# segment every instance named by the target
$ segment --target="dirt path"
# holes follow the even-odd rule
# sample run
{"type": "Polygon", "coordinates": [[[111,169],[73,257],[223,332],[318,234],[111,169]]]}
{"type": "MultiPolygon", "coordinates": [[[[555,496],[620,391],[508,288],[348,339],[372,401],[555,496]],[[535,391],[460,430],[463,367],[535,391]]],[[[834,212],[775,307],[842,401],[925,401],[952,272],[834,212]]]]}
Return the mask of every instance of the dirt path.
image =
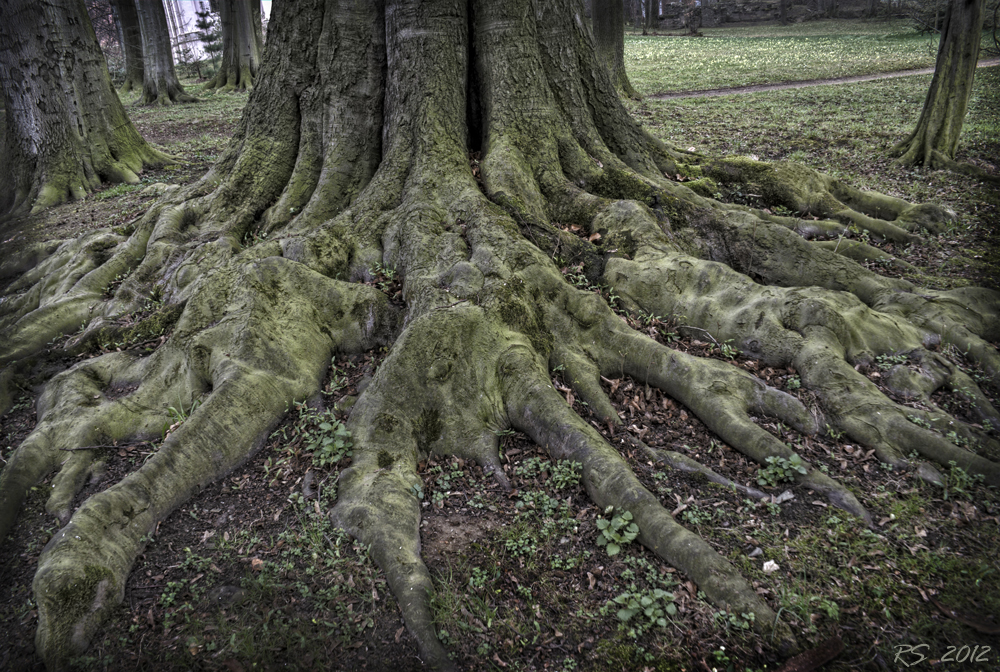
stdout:
{"type": "MultiPolygon", "coordinates": [[[[647,98],[660,100],[695,97],[710,97],[726,95],[754,93],[758,92],[801,88],[824,85],[851,83],[916,75],[930,74],[934,73],[934,68],[918,69],[825,79],[808,80],[715,89],[666,93],[651,95],[647,98]]],[[[983,59],[978,63],[978,68],[1000,66],[1000,58],[983,59]]]]}

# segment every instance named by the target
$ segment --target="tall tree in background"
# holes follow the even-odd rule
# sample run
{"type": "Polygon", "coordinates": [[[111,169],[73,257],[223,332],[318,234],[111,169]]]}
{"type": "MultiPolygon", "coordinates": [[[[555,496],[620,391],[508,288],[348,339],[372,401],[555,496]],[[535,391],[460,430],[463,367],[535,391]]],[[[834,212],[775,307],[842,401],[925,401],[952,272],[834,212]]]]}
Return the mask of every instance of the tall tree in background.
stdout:
{"type": "Polygon", "coordinates": [[[984,17],[984,0],[951,0],[944,20],[934,74],[920,117],[913,132],[893,148],[892,153],[900,158],[896,160],[903,165],[921,165],[928,168],[948,168],[976,172],[972,166],[962,167],[954,161],[971,93],[978,61],[984,17]]]}
{"type": "MultiPolygon", "coordinates": [[[[971,378],[932,351],[952,343],[993,382],[1000,380],[1000,356],[988,341],[1000,335],[1000,295],[981,288],[936,291],[875,273],[840,253],[839,243],[808,238],[841,235],[850,224],[894,241],[919,244],[923,229],[944,230],[949,212],[857,189],[797,164],[709,158],[667,146],[643,130],[622,105],[575,0],[374,0],[277,2],[262,71],[230,146],[201,181],[175,189],[149,210],[128,236],[106,231],[99,259],[90,239],[65,243],[19,280],[0,306],[0,411],[7,410],[17,367],[44,360],[48,376],[35,428],[10,457],[0,476],[0,539],[10,531],[27,492],[53,471],[46,509],[61,526],[39,556],[33,587],[38,616],[37,652],[55,669],[79,653],[124,597],[127,577],[157,524],[192,495],[249,459],[295,401],[318,397],[333,354],[389,348],[387,357],[349,412],[354,456],[340,474],[330,518],[372,550],[428,666],[454,668],[435,631],[431,608],[434,585],[420,552],[420,462],[430,454],[473,460],[509,489],[499,457],[499,434],[521,430],[553,459],[579,462],[586,492],[598,508],[631,513],[641,544],[688,576],[718,609],[753,615],[762,645],[787,653],[799,644],[779,615],[729,561],[681,523],[639,479],[621,450],[626,431],[600,379],[625,377],[661,389],[744,457],[761,465],[795,460],[795,487],[872,527],[872,517],[843,482],[800,457],[767,427],[781,422],[807,438],[824,430],[842,432],[881,462],[944,484],[934,464],[953,466],[1000,486],[1000,465],[963,447],[982,441],[992,456],[1000,446],[982,425],[1000,426],[1000,417],[971,378]],[[681,315],[686,330],[738,348],[765,367],[793,368],[810,396],[810,407],[733,363],[672,350],[629,325],[602,297],[562,273],[568,269],[618,296],[617,305],[636,315],[681,315]],[[171,406],[194,410],[116,484],[78,501],[78,491],[107,456],[103,446],[160,437],[171,406]],[[61,350],[154,327],[169,334],[150,355],[118,351],[78,360],[61,350]],[[876,358],[902,352],[921,364],[893,378],[896,395],[935,405],[934,413],[887,398],[863,373],[876,358]],[[719,181],[806,216],[788,217],[710,199],[719,181]],[[928,396],[960,389],[962,399],[976,398],[974,419],[952,416],[928,396]],[[376,266],[395,269],[402,284],[402,306],[368,283],[376,266]],[[580,415],[551,383],[558,371],[585,408],[580,415]],[[613,446],[591,423],[623,427],[613,446]],[[153,291],[163,300],[143,314],[153,291]]],[[[717,479],[709,465],[632,440],[639,454],[717,479]]]]}
{"type": "Polygon", "coordinates": [[[183,102],[192,102],[197,100],[185,92],[176,75],[168,25],[162,0],[135,0],[142,38],[144,63],[143,104],[166,105],[183,102]]]}
{"type": "Polygon", "coordinates": [[[0,81],[7,111],[4,155],[0,178],[0,214],[34,211],[83,196],[100,186],[102,181],[138,183],[137,174],[146,166],[162,164],[167,158],[147,145],[129,120],[111,84],[106,64],[82,0],[55,0],[45,3],[11,0],[0,5],[0,81]]]}
{"type": "MultiPolygon", "coordinates": [[[[222,50],[221,38],[219,30],[216,12],[210,8],[205,10],[204,8],[196,12],[197,19],[194,26],[198,29],[197,35],[205,53],[209,55],[211,59],[213,70],[217,70],[218,66],[216,60],[222,50]]],[[[200,78],[200,66],[198,70],[200,78]]]]}
{"type": "Polygon", "coordinates": [[[143,42],[139,18],[134,0],[110,0],[121,28],[125,61],[125,80],[119,90],[122,95],[143,87],[144,81],[143,42]]]}
{"type": "Polygon", "coordinates": [[[639,98],[638,94],[632,86],[628,78],[624,62],[624,7],[623,0],[593,0],[592,11],[592,24],[598,57],[607,69],[616,88],[631,98],[639,98]]]}
{"type": "Polygon", "coordinates": [[[222,62],[214,78],[207,83],[206,89],[218,88],[225,91],[236,90],[243,90],[251,88],[259,70],[263,45],[263,38],[261,20],[262,13],[260,0],[218,0],[217,4],[220,18],[222,42],[222,62]]]}

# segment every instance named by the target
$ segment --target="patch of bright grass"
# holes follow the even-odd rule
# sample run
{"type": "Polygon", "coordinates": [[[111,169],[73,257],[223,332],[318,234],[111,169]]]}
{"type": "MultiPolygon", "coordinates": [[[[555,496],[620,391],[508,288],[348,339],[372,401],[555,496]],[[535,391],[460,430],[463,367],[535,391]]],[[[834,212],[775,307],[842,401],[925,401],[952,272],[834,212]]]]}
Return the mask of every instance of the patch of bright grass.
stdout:
{"type": "Polygon", "coordinates": [[[937,49],[937,38],[921,34],[906,20],[871,22],[832,20],[780,26],[704,29],[705,37],[681,37],[627,36],[625,51],[626,68],[632,83],[641,94],[648,95],[663,92],[707,89],[861,75],[934,66],[937,49]]]}

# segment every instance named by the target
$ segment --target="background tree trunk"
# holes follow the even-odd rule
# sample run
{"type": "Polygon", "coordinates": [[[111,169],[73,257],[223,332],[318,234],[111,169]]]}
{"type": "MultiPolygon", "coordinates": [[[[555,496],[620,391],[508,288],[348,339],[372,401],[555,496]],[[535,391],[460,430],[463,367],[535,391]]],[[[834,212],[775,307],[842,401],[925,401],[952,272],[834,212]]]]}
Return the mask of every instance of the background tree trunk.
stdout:
{"type": "Polygon", "coordinates": [[[125,80],[119,90],[122,95],[143,87],[144,80],[143,47],[142,34],[136,9],[135,0],[110,0],[120,24],[125,60],[125,80]]]}
{"type": "Polygon", "coordinates": [[[616,88],[629,97],[638,98],[639,96],[629,81],[624,64],[624,9],[623,0],[594,0],[592,13],[593,17],[592,22],[598,57],[606,67],[616,88]]]}
{"type": "Polygon", "coordinates": [[[953,168],[957,165],[954,161],[973,83],[978,60],[984,16],[984,0],[951,0],[944,21],[934,74],[921,115],[912,134],[893,148],[892,152],[899,157],[898,162],[905,165],[922,165],[928,168],[953,168]]]}
{"type": "Polygon", "coordinates": [[[5,189],[0,190],[0,213],[34,211],[85,195],[100,186],[101,181],[136,183],[143,166],[161,164],[167,158],[149,147],[130,122],[110,82],[108,71],[82,0],[56,0],[42,4],[19,0],[0,4],[0,76],[7,113],[3,169],[6,173],[5,189]]]}
{"type": "Polygon", "coordinates": [[[245,90],[252,87],[259,70],[263,43],[260,0],[221,0],[218,2],[223,48],[221,65],[216,74],[206,85],[206,89],[219,88],[225,90],[245,90]]]}
{"type": "Polygon", "coordinates": [[[167,105],[179,102],[192,102],[197,100],[185,92],[176,75],[166,16],[162,0],[135,0],[142,38],[144,63],[143,104],[167,105]]]}

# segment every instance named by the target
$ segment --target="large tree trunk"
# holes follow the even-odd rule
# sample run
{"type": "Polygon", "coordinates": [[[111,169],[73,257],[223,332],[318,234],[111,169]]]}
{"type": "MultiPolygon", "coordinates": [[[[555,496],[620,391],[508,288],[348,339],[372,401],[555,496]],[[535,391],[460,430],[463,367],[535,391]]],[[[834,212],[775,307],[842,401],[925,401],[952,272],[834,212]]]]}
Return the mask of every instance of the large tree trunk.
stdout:
{"type": "Polygon", "coordinates": [[[101,181],[135,183],[144,166],[162,164],[167,158],[149,147],[131,124],[111,84],[106,65],[82,0],[63,0],[41,4],[19,0],[0,5],[0,77],[6,110],[5,146],[0,152],[4,158],[0,174],[0,215],[14,212],[35,211],[86,195],[100,186],[101,181]]]}
{"type": "Polygon", "coordinates": [[[227,91],[248,89],[252,87],[259,70],[263,44],[260,0],[220,0],[219,7],[223,48],[221,65],[216,74],[206,85],[206,89],[218,88],[227,91]]]}
{"type": "Polygon", "coordinates": [[[118,93],[122,95],[142,88],[144,83],[143,45],[141,30],[134,0],[110,0],[120,24],[126,68],[125,80],[118,93]]]}
{"type": "MultiPolygon", "coordinates": [[[[106,231],[59,248],[9,288],[14,297],[0,304],[0,384],[11,386],[20,361],[66,361],[46,345],[64,333],[71,352],[120,333],[119,316],[134,315],[130,329],[171,328],[170,337],[149,357],[121,351],[83,360],[51,379],[40,401],[38,426],[12,455],[0,478],[0,539],[9,531],[27,491],[55,470],[47,508],[63,526],[41,554],[34,584],[39,619],[37,650],[53,668],[80,652],[123,597],[126,578],[151,529],[186,499],[251,456],[293,401],[316,397],[333,353],[392,347],[377,374],[349,412],[355,455],[339,479],[332,519],[372,548],[428,666],[452,668],[431,620],[432,578],[420,555],[420,461],[430,453],[473,459],[503,484],[498,434],[521,430],[553,457],[581,463],[585,489],[597,506],[631,512],[643,545],[688,576],[718,608],[753,614],[763,644],[787,653],[798,645],[786,624],[729,562],[678,522],[591,424],[622,426],[600,378],[627,376],[661,389],[700,418],[725,443],[762,465],[795,455],[765,424],[780,421],[808,437],[825,425],[873,451],[880,461],[943,482],[931,462],[957,466],[1000,486],[1000,466],[955,444],[979,441],[996,452],[997,439],[958,417],[895,403],[860,373],[877,357],[907,351],[920,368],[902,367],[892,379],[900,397],[928,401],[934,391],[956,390],[975,401],[977,421],[1000,426],[1000,416],[969,378],[929,349],[948,341],[977,361],[993,381],[1000,380],[1000,357],[986,340],[1000,338],[1000,296],[986,290],[933,291],[871,273],[845,256],[854,246],[806,239],[839,236],[850,226],[915,244],[922,229],[941,230],[951,215],[937,208],[860,191],[796,164],[709,159],[667,147],[642,130],[623,108],[574,0],[450,0],[350,2],[304,0],[276,4],[262,70],[231,146],[204,178],[157,203],[126,237],[106,231]],[[575,284],[604,283],[634,315],[684,316],[683,329],[742,350],[768,366],[794,368],[817,404],[813,409],[730,363],[686,355],[633,330],[598,294],[575,284]],[[76,506],[73,497],[101,460],[101,444],[159,435],[170,406],[190,408],[202,402],[130,476],[76,506]],[[719,182],[733,183],[808,217],[788,218],[707,199],[719,182]],[[369,283],[376,267],[394,269],[403,283],[401,308],[369,283]],[[591,415],[581,418],[551,384],[557,370],[591,415]],[[142,313],[153,290],[164,305],[142,313]]],[[[804,460],[793,474],[802,501],[823,498],[869,526],[872,518],[848,488],[804,460]]]]}
{"type": "Polygon", "coordinates": [[[978,62],[984,14],[984,0],[951,0],[944,21],[934,74],[921,115],[912,134],[893,148],[892,152],[899,157],[898,162],[905,165],[921,165],[928,168],[956,168],[955,157],[978,62]]]}
{"type": "Polygon", "coordinates": [[[628,78],[624,62],[624,9],[623,0],[593,0],[592,23],[598,56],[608,70],[613,83],[626,95],[633,98],[639,97],[628,78]]]}
{"type": "Polygon", "coordinates": [[[143,92],[143,104],[168,105],[175,103],[197,100],[185,92],[176,75],[168,25],[162,0],[135,0],[140,25],[143,45],[144,69],[143,92]]]}

